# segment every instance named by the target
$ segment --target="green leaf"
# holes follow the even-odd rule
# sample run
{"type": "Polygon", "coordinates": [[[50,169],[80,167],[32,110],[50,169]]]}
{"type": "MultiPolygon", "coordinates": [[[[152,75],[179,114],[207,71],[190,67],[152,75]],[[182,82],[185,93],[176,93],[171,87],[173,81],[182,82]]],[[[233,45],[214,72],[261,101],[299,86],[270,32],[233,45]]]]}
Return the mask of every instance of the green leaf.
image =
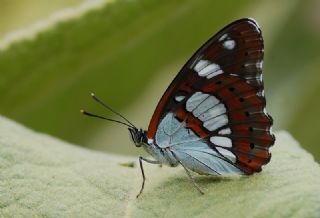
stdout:
{"type": "MultiPolygon", "coordinates": [[[[84,121],[79,118],[78,110],[85,106],[97,112],[101,107],[93,103],[88,95],[93,91],[101,98],[107,100],[109,104],[118,109],[130,105],[148,84],[163,81],[152,81],[153,77],[160,73],[174,76],[183,64],[200,45],[219,29],[239,15],[239,11],[247,10],[250,1],[246,0],[239,4],[237,0],[233,0],[227,3],[208,0],[199,1],[195,0],[163,0],[160,5],[157,0],[117,0],[98,9],[89,11],[85,14],[74,19],[59,22],[51,28],[38,34],[31,40],[23,41],[12,44],[4,51],[0,50],[0,70],[1,74],[0,91],[6,95],[0,95],[0,113],[16,120],[35,129],[84,145],[88,137],[92,135],[102,126],[101,122],[84,121]],[[178,67],[172,71],[162,72],[163,68],[178,62],[178,67]],[[76,127],[78,131],[68,131],[76,127]],[[60,125],[63,119],[65,124],[60,125]]],[[[101,114],[107,112],[99,110],[101,114]]]]}
{"type": "Polygon", "coordinates": [[[311,155],[304,151],[290,135],[284,131],[276,133],[277,141],[272,151],[273,155],[271,163],[267,165],[262,173],[247,177],[215,177],[195,176],[197,182],[206,193],[201,196],[193,187],[181,167],[174,168],[145,165],[145,171],[147,178],[145,190],[139,199],[135,198],[141,184],[141,177],[140,170],[135,160],[135,168],[130,163],[137,158],[125,156],[119,156],[92,151],[72,145],[47,135],[37,133],[7,119],[0,116],[0,217],[7,217],[319,217],[320,211],[320,168],[311,155]]]}

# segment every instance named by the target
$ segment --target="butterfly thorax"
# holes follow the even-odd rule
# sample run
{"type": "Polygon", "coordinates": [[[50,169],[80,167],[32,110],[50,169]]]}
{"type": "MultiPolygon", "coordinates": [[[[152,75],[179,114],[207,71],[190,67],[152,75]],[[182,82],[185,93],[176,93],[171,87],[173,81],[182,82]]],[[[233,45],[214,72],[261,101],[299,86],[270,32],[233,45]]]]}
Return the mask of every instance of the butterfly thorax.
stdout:
{"type": "Polygon", "coordinates": [[[178,162],[170,150],[170,148],[161,148],[155,144],[152,140],[148,140],[147,136],[147,132],[143,129],[129,128],[130,135],[132,140],[136,146],[137,147],[143,147],[145,151],[151,155],[154,158],[161,164],[169,165],[169,166],[173,167],[178,165],[178,162]]]}

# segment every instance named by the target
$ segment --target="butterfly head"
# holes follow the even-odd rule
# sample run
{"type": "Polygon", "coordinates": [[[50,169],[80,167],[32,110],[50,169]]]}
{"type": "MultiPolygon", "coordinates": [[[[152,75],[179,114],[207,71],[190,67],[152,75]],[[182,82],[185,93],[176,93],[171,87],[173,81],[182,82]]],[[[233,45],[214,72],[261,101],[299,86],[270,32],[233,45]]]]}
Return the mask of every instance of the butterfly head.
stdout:
{"type": "Polygon", "coordinates": [[[144,130],[140,128],[141,129],[133,128],[128,128],[132,140],[136,146],[136,147],[140,147],[144,144],[148,142],[147,141],[146,132],[144,130]]]}

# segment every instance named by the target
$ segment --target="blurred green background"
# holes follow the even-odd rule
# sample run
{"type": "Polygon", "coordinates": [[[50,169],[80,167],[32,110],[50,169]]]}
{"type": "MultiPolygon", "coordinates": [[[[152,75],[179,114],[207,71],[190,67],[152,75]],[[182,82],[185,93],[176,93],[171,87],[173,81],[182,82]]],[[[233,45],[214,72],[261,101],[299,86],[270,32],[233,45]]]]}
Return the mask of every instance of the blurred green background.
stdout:
{"type": "Polygon", "coordinates": [[[240,0],[223,1],[201,0],[114,0],[81,16],[60,22],[40,32],[33,38],[7,44],[4,39],[8,39],[8,34],[20,29],[29,29],[40,21],[42,25],[55,13],[68,9],[71,14],[77,8],[90,4],[93,0],[42,1],[30,0],[0,0],[0,44],[5,44],[0,50],[0,113],[36,130],[53,135],[77,144],[95,149],[127,154],[133,154],[139,152],[130,141],[128,131],[123,127],[116,124],[81,116],[78,109],[82,108],[114,118],[114,116],[91,99],[90,92],[94,92],[101,98],[125,115],[135,124],[146,129],[154,109],[161,95],[184,63],[198,47],[223,26],[236,19],[247,17],[255,18],[261,26],[265,40],[264,79],[269,112],[274,118],[274,130],[285,129],[291,132],[303,146],[320,161],[320,148],[317,137],[319,133],[318,121],[320,106],[320,77],[318,72],[320,68],[320,0],[278,0],[258,1],[240,0]]]}

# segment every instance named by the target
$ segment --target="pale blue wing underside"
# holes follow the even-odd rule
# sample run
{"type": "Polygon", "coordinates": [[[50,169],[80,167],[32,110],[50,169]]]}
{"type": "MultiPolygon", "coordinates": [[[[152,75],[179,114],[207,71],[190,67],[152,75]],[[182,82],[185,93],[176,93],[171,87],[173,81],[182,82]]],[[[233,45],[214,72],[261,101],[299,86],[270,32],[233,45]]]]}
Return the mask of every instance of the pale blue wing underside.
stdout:
{"type": "Polygon", "coordinates": [[[162,120],[159,125],[157,130],[155,139],[158,146],[162,148],[170,147],[176,144],[181,144],[185,142],[198,141],[201,139],[192,131],[188,131],[185,127],[185,123],[181,122],[180,122],[174,117],[172,113],[168,113],[162,120]]]}
{"type": "Polygon", "coordinates": [[[219,154],[214,150],[209,147],[204,141],[195,134],[192,130],[185,128],[185,123],[177,120],[172,113],[168,113],[162,120],[159,125],[157,131],[155,139],[158,146],[162,148],[169,148],[181,162],[184,166],[200,174],[218,175],[235,174],[243,174],[243,172],[234,166],[231,162],[235,162],[234,156],[226,152],[223,156],[219,154]],[[226,157],[229,161],[225,161],[226,157]]]}
{"type": "Polygon", "coordinates": [[[229,174],[243,174],[241,170],[240,170],[230,163],[224,160],[224,159],[221,155],[217,153],[212,149],[208,147],[205,143],[201,142],[194,143],[187,143],[172,147],[172,151],[178,158],[183,164],[186,167],[198,173],[203,174],[209,174],[214,175],[218,174],[222,175],[229,174]]]}

